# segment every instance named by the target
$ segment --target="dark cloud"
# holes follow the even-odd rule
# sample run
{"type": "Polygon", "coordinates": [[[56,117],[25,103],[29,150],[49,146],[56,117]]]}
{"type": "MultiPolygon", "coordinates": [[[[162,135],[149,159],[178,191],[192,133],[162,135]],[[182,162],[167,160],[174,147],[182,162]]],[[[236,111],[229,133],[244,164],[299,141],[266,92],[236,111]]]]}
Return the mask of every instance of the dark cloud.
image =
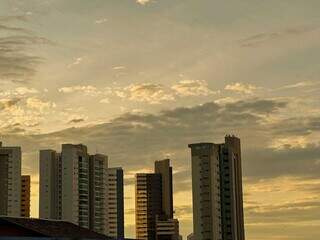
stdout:
{"type": "Polygon", "coordinates": [[[42,44],[52,44],[49,40],[35,35],[24,27],[14,27],[8,24],[15,20],[26,21],[26,18],[19,16],[11,16],[9,17],[0,17],[0,31],[1,35],[0,40],[0,81],[8,81],[24,83],[30,81],[37,71],[37,66],[42,62],[42,58],[38,56],[32,55],[28,53],[35,46],[42,44]]]}
{"type": "Polygon", "coordinates": [[[255,47],[260,46],[260,45],[274,40],[281,39],[287,37],[292,37],[301,35],[309,33],[315,31],[319,29],[319,27],[313,26],[297,26],[299,27],[295,27],[283,29],[278,32],[262,33],[257,34],[241,40],[239,42],[242,47],[255,47]]]}
{"type": "Polygon", "coordinates": [[[0,102],[0,110],[5,110],[11,108],[13,106],[14,106],[19,103],[21,99],[17,98],[13,98],[15,99],[2,99],[0,102]]]}
{"type": "Polygon", "coordinates": [[[226,109],[231,112],[248,112],[265,114],[269,114],[287,106],[287,102],[283,101],[267,100],[261,99],[263,100],[239,101],[235,103],[230,103],[226,105],[226,109]]]}
{"type": "Polygon", "coordinates": [[[80,123],[85,121],[85,119],[81,118],[77,118],[73,119],[69,121],[68,120],[68,124],[75,124],[80,123]]]}
{"type": "MultiPolygon", "coordinates": [[[[92,152],[97,148],[101,152],[109,155],[113,165],[126,166],[126,170],[150,167],[152,168],[154,160],[165,157],[169,154],[173,153],[172,161],[175,166],[183,166],[189,168],[190,160],[189,151],[187,147],[188,143],[203,141],[222,141],[225,133],[236,133],[246,140],[244,146],[251,144],[256,144],[257,142],[251,135],[261,131],[260,140],[267,136],[268,129],[260,124],[263,117],[257,114],[268,114],[282,107],[286,107],[284,103],[273,100],[248,100],[226,105],[220,105],[212,102],[188,108],[179,108],[154,114],[125,114],[106,123],[90,127],[75,128],[71,128],[58,132],[40,135],[20,136],[7,136],[5,139],[15,145],[19,144],[23,146],[24,151],[33,152],[33,158],[26,162],[37,172],[37,165],[34,160],[37,159],[37,152],[39,149],[48,148],[60,149],[60,144],[68,142],[75,143],[83,143],[87,145],[92,152]]],[[[186,173],[179,173],[176,177],[180,185],[177,189],[188,187],[188,181],[184,181],[183,176],[187,177],[186,173]]]]}

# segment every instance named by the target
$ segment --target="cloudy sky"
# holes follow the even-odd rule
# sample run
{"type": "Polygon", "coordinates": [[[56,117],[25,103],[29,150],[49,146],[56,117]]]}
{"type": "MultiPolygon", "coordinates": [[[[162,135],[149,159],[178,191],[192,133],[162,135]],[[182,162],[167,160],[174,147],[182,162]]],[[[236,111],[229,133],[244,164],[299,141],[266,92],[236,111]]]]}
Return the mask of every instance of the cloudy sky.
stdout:
{"type": "Polygon", "coordinates": [[[38,150],[45,148],[60,150],[60,143],[82,143],[88,145],[90,151],[108,154],[110,158],[109,166],[123,166],[125,170],[126,216],[126,235],[134,238],[134,173],[152,170],[154,160],[170,157],[174,168],[175,210],[181,224],[181,231],[184,236],[192,232],[192,222],[190,164],[190,153],[186,144],[201,141],[222,142],[225,134],[234,133],[242,139],[246,234],[248,240],[308,240],[320,238],[320,68],[320,0],[270,0],[266,1],[250,0],[85,0],[0,0],[0,139],[8,145],[20,145],[23,149],[23,173],[32,174],[32,215],[38,217],[38,150]]]}

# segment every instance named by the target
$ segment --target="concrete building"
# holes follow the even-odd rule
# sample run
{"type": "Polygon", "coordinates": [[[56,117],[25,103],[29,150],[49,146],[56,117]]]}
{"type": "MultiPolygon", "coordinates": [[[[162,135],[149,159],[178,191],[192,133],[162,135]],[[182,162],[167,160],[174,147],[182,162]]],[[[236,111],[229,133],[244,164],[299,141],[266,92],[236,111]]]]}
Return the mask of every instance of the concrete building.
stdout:
{"type": "Polygon", "coordinates": [[[0,141],[0,203],[0,215],[16,217],[19,217],[21,213],[21,152],[21,147],[4,147],[0,141]]]}
{"type": "Polygon", "coordinates": [[[194,235],[192,232],[191,235],[190,233],[187,237],[187,240],[195,240],[194,235]]]}
{"type": "Polygon", "coordinates": [[[162,209],[163,213],[167,218],[172,219],[173,217],[173,193],[172,172],[172,167],[170,166],[170,162],[169,158],[164,160],[158,161],[155,162],[155,173],[160,174],[161,174],[161,178],[162,182],[161,184],[162,192],[162,209]]]}
{"type": "Polygon", "coordinates": [[[158,216],[156,220],[156,240],[177,240],[181,239],[181,236],[179,234],[179,221],[176,219],[174,219],[162,218],[158,216]]]}
{"type": "Polygon", "coordinates": [[[107,205],[107,227],[106,236],[113,237],[117,239],[124,239],[124,200],[123,177],[123,168],[108,168],[108,185],[107,190],[108,194],[107,205]]]}
{"type": "Polygon", "coordinates": [[[142,173],[136,175],[136,232],[136,238],[140,240],[156,240],[156,218],[162,214],[162,208],[161,185],[161,174],[146,174],[142,173]]]}
{"type": "Polygon", "coordinates": [[[87,151],[87,147],[81,144],[77,145],[69,144],[63,144],[62,147],[61,159],[62,163],[62,212],[61,216],[62,220],[68,221],[76,224],[82,227],[89,228],[89,224],[90,220],[89,215],[89,157],[87,151]]]}
{"type": "Polygon", "coordinates": [[[39,217],[42,219],[61,219],[62,209],[62,169],[61,154],[53,150],[40,150],[40,169],[39,173],[40,177],[40,184],[39,188],[40,192],[39,201],[39,217]]]}
{"type": "Polygon", "coordinates": [[[82,145],[63,144],[61,154],[53,150],[40,150],[40,157],[40,218],[45,219],[53,219],[69,221],[78,225],[109,236],[124,237],[124,221],[123,172],[121,168],[112,169],[108,169],[108,157],[101,154],[89,155],[86,146],[82,145]]]}
{"type": "Polygon", "coordinates": [[[159,161],[155,161],[154,174],[137,174],[136,185],[136,225],[137,239],[175,240],[180,240],[179,229],[179,224],[178,220],[173,218],[173,195],[172,172],[169,159],[159,161]]]}
{"type": "Polygon", "coordinates": [[[90,188],[89,192],[90,196],[89,204],[90,208],[90,229],[91,229],[97,232],[107,234],[108,210],[107,206],[108,196],[107,188],[108,182],[108,177],[107,173],[108,169],[108,157],[100,154],[95,155],[89,156],[90,163],[89,170],[90,168],[89,175],[89,184],[90,188]]]}
{"type": "Polygon", "coordinates": [[[244,227],[242,181],[241,154],[240,139],[233,136],[226,136],[225,143],[221,144],[205,143],[190,144],[192,159],[192,182],[193,196],[194,238],[198,240],[210,239],[211,240],[245,240],[244,227]]]}
{"type": "Polygon", "coordinates": [[[30,175],[24,175],[22,176],[21,177],[21,213],[21,217],[26,217],[26,218],[30,217],[30,202],[31,184],[31,179],[30,175]]]}

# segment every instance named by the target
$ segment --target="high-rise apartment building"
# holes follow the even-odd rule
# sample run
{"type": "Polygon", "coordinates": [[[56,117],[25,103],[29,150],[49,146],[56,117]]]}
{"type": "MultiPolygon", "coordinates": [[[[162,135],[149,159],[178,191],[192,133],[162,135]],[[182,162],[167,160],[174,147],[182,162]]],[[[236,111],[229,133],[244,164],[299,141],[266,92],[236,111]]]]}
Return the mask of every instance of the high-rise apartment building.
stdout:
{"type": "Polygon", "coordinates": [[[205,143],[190,144],[192,159],[192,178],[193,200],[194,232],[194,238],[198,240],[245,240],[244,227],[242,181],[241,154],[240,139],[233,136],[226,136],[225,143],[221,144],[205,143]]]}
{"type": "Polygon", "coordinates": [[[89,201],[90,215],[90,229],[99,233],[107,234],[108,210],[107,206],[108,196],[107,188],[108,182],[108,156],[99,154],[89,156],[89,170],[90,168],[89,175],[89,191],[90,197],[89,201]]]}
{"type": "Polygon", "coordinates": [[[89,155],[86,146],[82,145],[63,144],[61,153],[51,150],[40,150],[40,157],[40,218],[65,220],[106,235],[110,234],[120,237],[124,235],[123,196],[123,171],[119,169],[109,171],[108,166],[108,157],[101,154],[89,155]],[[110,206],[115,207],[110,211],[110,206]],[[111,186],[109,192],[109,185],[111,186]]]}
{"type": "Polygon", "coordinates": [[[31,183],[31,179],[30,175],[22,175],[21,178],[21,217],[26,217],[26,218],[30,217],[30,201],[31,183]]]}
{"type": "Polygon", "coordinates": [[[62,211],[62,169],[61,154],[53,150],[40,150],[40,172],[39,170],[40,177],[40,184],[39,188],[40,192],[39,211],[39,217],[43,219],[61,219],[62,211]]]}
{"type": "Polygon", "coordinates": [[[169,159],[158,161],[155,162],[154,174],[137,174],[136,179],[136,235],[137,239],[173,240],[177,240],[180,239],[179,230],[179,224],[178,220],[173,218],[173,197],[172,174],[172,169],[169,159]]]}
{"type": "Polygon", "coordinates": [[[118,239],[124,239],[124,200],[123,177],[123,168],[108,168],[108,183],[107,192],[108,190],[107,198],[108,196],[107,203],[107,228],[106,235],[118,239]]]}
{"type": "Polygon", "coordinates": [[[21,152],[21,147],[4,147],[0,141],[0,203],[0,215],[16,217],[19,217],[21,213],[21,152]]]}
{"type": "Polygon", "coordinates": [[[162,214],[161,179],[161,174],[146,174],[142,173],[136,175],[136,239],[143,240],[156,240],[156,218],[162,214]]]}
{"type": "Polygon", "coordinates": [[[172,172],[172,167],[170,166],[170,162],[169,158],[164,160],[158,161],[155,162],[155,173],[160,174],[161,174],[161,178],[162,198],[162,209],[163,213],[167,218],[172,219],[173,217],[173,193],[172,172]]]}
{"type": "Polygon", "coordinates": [[[62,179],[62,212],[61,217],[62,219],[76,224],[80,226],[80,227],[89,228],[89,224],[90,220],[89,215],[89,157],[87,151],[87,147],[83,145],[63,144],[62,147],[61,157],[62,179]]]}

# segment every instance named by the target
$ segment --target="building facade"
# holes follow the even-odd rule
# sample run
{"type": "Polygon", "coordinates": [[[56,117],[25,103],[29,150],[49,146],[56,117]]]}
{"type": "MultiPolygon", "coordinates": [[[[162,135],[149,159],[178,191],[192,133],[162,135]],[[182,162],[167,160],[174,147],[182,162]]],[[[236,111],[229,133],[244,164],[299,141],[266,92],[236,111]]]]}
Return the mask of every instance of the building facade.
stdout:
{"type": "Polygon", "coordinates": [[[31,184],[31,179],[30,175],[22,175],[21,178],[21,217],[24,217],[29,218],[30,216],[30,202],[31,184]]]}
{"type": "Polygon", "coordinates": [[[172,219],[173,217],[173,192],[172,171],[172,167],[170,166],[170,162],[169,158],[164,160],[158,161],[155,162],[155,173],[161,175],[161,182],[162,204],[162,208],[163,214],[167,217],[165,218],[172,219]]]}
{"type": "Polygon", "coordinates": [[[61,154],[53,150],[40,150],[40,169],[39,173],[40,177],[40,182],[39,191],[40,189],[39,198],[39,217],[42,219],[54,219],[58,220],[61,219],[62,211],[62,169],[61,154]]]}
{"type": "Polygon", "coordinates": [[[99,154],[89,156],[89,186],[90,186],[89,190],[90,200],[89,198],[90,218],[90,229],[91,229],[97,232],[107,234],[108,210],[108,204],[107,206],[108,196],[107,188],[108,182],[108,177],[107,173],[108,169],[108,156],[99,154]]]}
{"type": "Polygon", "coordinates": [[[245,240],[244,227],[243,206],[241,155],[240,139],[233,136],[226,136],[225,143],[221,144],[205,143],[190,144],[192,159],[192,182],[193,196],[194,238],[198,240],[245,240]]]}
{"type": "Polygon", "coordinates": [[[21,213],[21,153],[21,147],[4,147],[0,141],[0,202],[0,215],[16,217],[19,217],[21,213]]]}
{"type": "Polygon", "coordinates": [[[169,158],[164,160],[156,161],[154,168],[154,173],[150,174],[137,174],[136,179],[136,239],[143,239],[170,240],[176,240],[180,239],[179,230],[179,223],[177,219],[174,219],[173,202],[173,192],[172,169],[169,158]]]}
{"type": "Polygon", "coordinates": [[[107,228],[106,235],[118,239],[123,239],[125,234],[124,233],[124,199],[123,176],[123,168],[109,168],[108,171],[107,204],[107,228]]]}
{"type": "Polygon", "coordinates": [[[156,217],[162,214],[162,206],[161,187],[161,183],[162,183],[160,174],[146,174],[142,173],[136,175],[136,232],[136,238],[140,240],[156,240],[156,217]]]}
{"type": "Polygon", "coordinates": [[[53,219],[69,221],[82,227],[91,229],[99,233],[114,236],[124,237],[123,171],[119,168],[115,169],[108,169],[108,156],[100,154],[89,155],[86,146],[83,145],[63,144],[61,153],[51,150],[40,150],[40,193],[39,214],[41,219],[53,219]]]}

